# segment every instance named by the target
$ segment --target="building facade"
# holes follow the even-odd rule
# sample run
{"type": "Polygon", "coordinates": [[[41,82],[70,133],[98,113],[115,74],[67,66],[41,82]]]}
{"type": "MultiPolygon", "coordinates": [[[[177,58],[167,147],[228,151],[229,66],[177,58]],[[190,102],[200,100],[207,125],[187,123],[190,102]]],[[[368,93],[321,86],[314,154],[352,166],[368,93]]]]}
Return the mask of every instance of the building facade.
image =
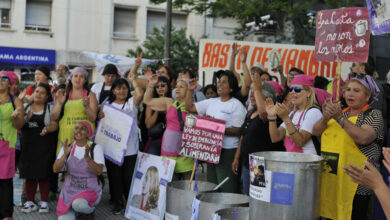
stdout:
{"type": "MultiPolygon", "coordinates": [[[[83,51],[121,55],[126,55],[128,49],[134,49],[143,43],[155,27],[159,28],[165,25],[165,4],[155,5],[146,0],[0,0],[0,61],[2,69],[15,69],[16,72],[33,70],[34,65],[5,65],[2,59],[7,56],[7,50],[28,48],[33,49],[55,51],[55,61],[49,63],[51,67],[60,64],[65,64],[71,67],[83,65],[93,69],[94,62],[79,53],[83,51]]],[[[172,26],[177,29],[186,27],[186,33],[197,39],[205,35],[211,38],[233,39],[232,35],[226,35],[225,32],[232,32],[237,25],[234,20],[217,18],[215,19],[193,14],[187,14],[174,8],[172,16],[172,26]]],[[[42,58],[28,55],[23,57],[32,63],[42,58]]],[[[90,81],[95,81],[99,78],[92,77],[90,81]]],[[[95,76],[100,74],[91,74],[95,76]]]]}

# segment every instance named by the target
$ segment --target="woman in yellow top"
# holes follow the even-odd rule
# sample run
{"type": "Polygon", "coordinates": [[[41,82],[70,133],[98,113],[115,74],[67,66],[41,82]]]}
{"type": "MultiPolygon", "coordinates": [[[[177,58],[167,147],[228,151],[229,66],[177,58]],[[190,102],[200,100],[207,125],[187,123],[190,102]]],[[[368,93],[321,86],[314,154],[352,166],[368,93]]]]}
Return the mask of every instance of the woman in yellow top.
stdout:
{"type": "Polygon", "coordinates": [[[52,120],[59,120],[59,131],[57,149],[57,155],[61,149],[61,145],[67,138],[69,142],[73,142],[73,131],[75,126],[78,121],[87,121],[93,126],[96,119],[98,106],[95,94],[93,93],[89,93],[88,80],[87,82],[88,72],[84,68],[80,67],[75,67],[71,72],[69,78],[69,82],[65,90],[61,89],[57,91],[52,116],[52,120]]]}
{"type": "Polygon", "coordinates": [[[10,89],[14,81],[10,77],[9,73],[1,71],[0,74],[0,219],[12,219],[13,211],[13,179],[15,172],[15,145],[17,137],[17,130],[23,126],[24,122],[24,109],[21,100],[10,95],[10,89]]]}
{"type": "Polygon", "coordinates": [[[320,215],[327,218],[340,220],[345,219],[367,219],[367,211],[370,198],[373,192],[367,188],[352,182],[349,177],[342,169],[348,162],[364,168],[364,161],[368,160],[378,169],[381,152],[381,148],[384,139],[382,114],[379,110],[370,108],[370,103],[375,99],[379,92],[379,89],[371,76],[367,75],[361,75],[346,82],[343,94],[348,107],[343,110],[341,108],[340,103],[332,103],[329,99],[323,106],[323,117],[315,125],[313,129],[313,135],[321,135],[321,147],[322,155],[325,160],[325,164],[322,175],[322,179],[320,205],[320,215]]]}

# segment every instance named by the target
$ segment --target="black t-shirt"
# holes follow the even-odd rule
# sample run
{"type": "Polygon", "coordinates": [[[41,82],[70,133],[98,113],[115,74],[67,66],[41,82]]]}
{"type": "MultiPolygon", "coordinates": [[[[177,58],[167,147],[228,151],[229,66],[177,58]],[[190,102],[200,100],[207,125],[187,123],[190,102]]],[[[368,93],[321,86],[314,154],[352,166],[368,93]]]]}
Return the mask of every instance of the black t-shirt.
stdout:
{"type": "MultiPolygon", "coordinates": [[[[241,145],[241,149],[240,153],[241,159],[242,164],[249,168],[249,154],[251,153],[263,151],[285,151],[284,145],[282,141],[276,143],[272,143],[269,132],[269,125],[268,121],[263,121],[257,116],[251,120],[251,116],[254,111],[250,111],[247,115],[243,124],[240,129],[240,135],[243,137],[241,145]]],[[[277,122],[278,126],[282,123],[279,117],[277,122]]]]}

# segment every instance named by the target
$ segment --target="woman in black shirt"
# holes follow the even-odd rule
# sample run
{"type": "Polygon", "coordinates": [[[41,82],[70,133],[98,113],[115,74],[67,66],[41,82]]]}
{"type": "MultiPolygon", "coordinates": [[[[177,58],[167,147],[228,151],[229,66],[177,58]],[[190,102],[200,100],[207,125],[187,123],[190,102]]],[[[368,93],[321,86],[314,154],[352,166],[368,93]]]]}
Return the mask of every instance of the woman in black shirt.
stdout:
{"type": "MultiPolygon", "coordinates": [[[[284,151],[283,142],[273,143],[272,144],[268,130],[269,122],[268,124],[267,114],[264,107],[265,98],[272,98],[274,101],[276,97],[274,87],[270,84],[266,82],[262,83],[260,78],[257,74],[254,78],[253,89],[251,92],[250,97],[253,108],[247,115],[245,121],[241,127],[240,131],[241,135],[239,145],[236,152],[234,160],[232,164],[232,169],[235,174],[238,175],[238,168],[241,160],[243,179],[243,192],[249,196],[249,154],[261,151],[284,151]]],[[[282,122],[279,119],[279,124],[282,122]]]]}

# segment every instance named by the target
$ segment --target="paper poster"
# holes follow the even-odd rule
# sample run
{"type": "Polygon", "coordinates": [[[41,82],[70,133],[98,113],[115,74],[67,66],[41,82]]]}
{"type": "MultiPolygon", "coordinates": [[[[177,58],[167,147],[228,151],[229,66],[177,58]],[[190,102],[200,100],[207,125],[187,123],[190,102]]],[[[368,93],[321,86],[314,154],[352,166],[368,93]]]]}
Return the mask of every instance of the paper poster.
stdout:
{"type": "Polygon", "coordinates": [[[368,58],[370,37],[369,17],[367,8],[363,7],[356,7],[354,8],[344,8],[319,11],[317,15],[315,48],[315,52],[314,59],[317,61],[340,62],[366,62],[368,58]]]}
{"type": "Polygon", "coordinates": [[[285,205],[292,205],[293,199],[294,186],[295,174],[281,173],[277,172],[273,172],[272,182],[271,197],[271,203],[273,203],[285,205]]]}
{"type": "Polygon", "coordinates": [[[220,157],[224,135],[225,128],[226,126],[224,121],[220,120],[197,115],[187,115],[183,132],[181,145],[180,146],[179,155],[194,158],[198,160],[205,161],[211,163],[218,164],[220,157]]]}
{"type": "Polygon", "coordinates": [[[167,212],[165,212],[165,220],[179,220],[179,216],[174,215],[167,212]]]}
{"type": "Polygon", "coordinates": [[[95,143],[101,145],[103,149],[105,157],[117,165],[121,165],[123,162],[124,156],[126,152],[128,142],[135,123],[135,117],[127,112],[121,110],[113,106],[105,103],[102,107],[105,117],[100,120],[98,126],[96,130],[95,143]]]}
{"type": "Polygon", "coordinates": [[[166,195],[167,185],[172,179],[173,174],[176,161],[166,158],[139,152],[138,155],[130,190],[128,201],[126,207],[125,217],[132,220],[163,220],[166,206],[166,195]]]}
{"type": "Polygon", "coordinates": [[[368,11],[370,16],[371,31],[373,35],[378,35],[388,33],[390,32],[390,0],[366,0],[367,6],[368,11]]]}
{"type": "Polygon", "coordinates": [[[250,175],[250,197],[254,198],[255,199],[267,202],[270,202],[271,184],[272,176],[272,172],[268,170],[265,170],[265,162],[264,157],[261,157],[251,154],[249,155],[250,175]]]}
{"type": "Polygon", "coordinates": [[[192,209],[192,213],[191,220],[198,220],[198,215],[200,203],[200,199],[199,201],[196,197],[196,195],[193,200],[192,209]]]}

